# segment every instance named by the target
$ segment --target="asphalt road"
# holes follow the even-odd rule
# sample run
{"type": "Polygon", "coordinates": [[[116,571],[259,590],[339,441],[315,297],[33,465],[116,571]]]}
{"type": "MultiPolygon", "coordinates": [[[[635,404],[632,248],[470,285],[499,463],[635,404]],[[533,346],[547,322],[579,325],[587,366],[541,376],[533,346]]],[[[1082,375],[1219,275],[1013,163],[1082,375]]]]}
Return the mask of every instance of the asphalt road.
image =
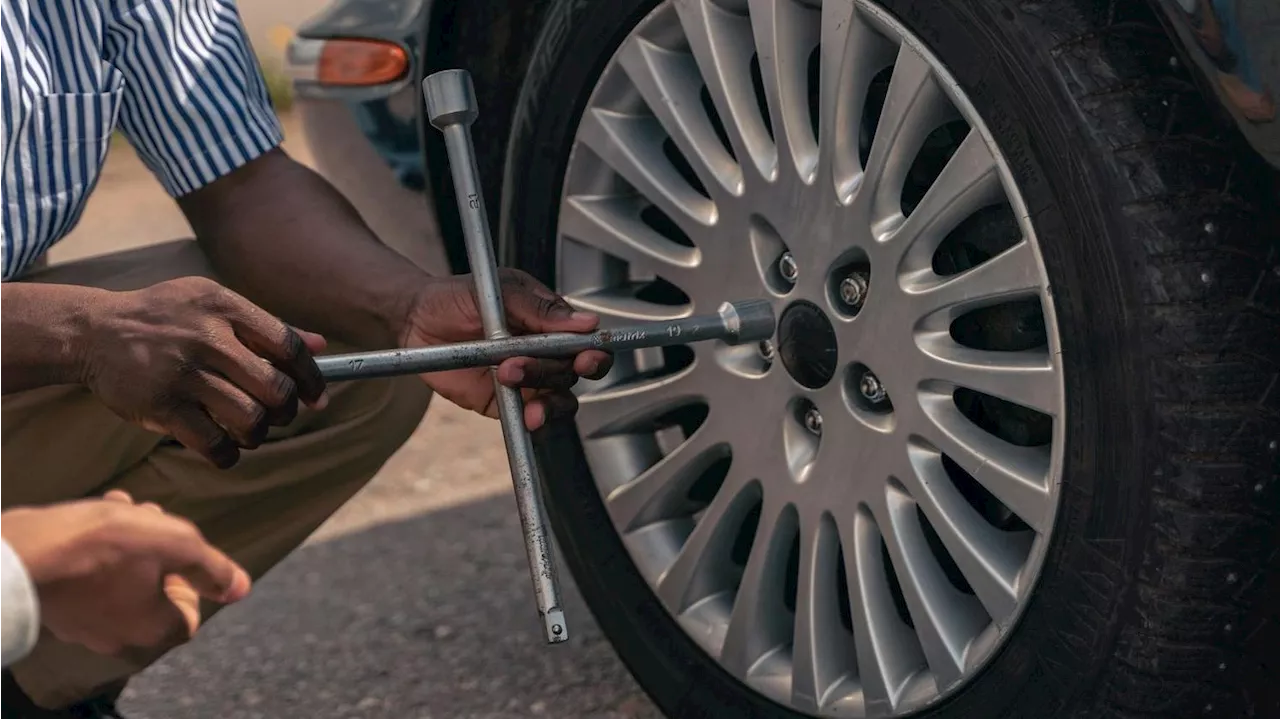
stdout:
{"type": "Polygon", "coordinates": [[[223,611],[192,641],[134,680],[121,703],[129,719],[274,719],[292,717],[429,719],[532,717],[624,719],[661,717],[637,687],[599,631],[570,580],[565,605],[574,636],[567,646],[547,647],[540,635],[498,425],[438,400],[419,431],[366,490],[322,528],[313,539],[259,582],[248,599],[223,611]]]}

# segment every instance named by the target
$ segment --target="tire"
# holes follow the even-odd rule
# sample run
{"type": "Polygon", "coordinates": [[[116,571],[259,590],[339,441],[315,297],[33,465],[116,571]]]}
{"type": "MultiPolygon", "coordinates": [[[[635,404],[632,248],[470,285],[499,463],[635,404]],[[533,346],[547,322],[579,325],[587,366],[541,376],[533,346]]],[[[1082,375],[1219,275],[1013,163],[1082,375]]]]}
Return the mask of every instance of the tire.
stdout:
{"type": "MultiPolygon", "coordinates": [[[[1280,417],[1280,249],[1277,237],[1275,173],[1256,160],[1199,93],[1150,8],[1140,2],[954,0],[881,0],[950,70],[991,130],[1029,207],[1052,288],[1062,346],[1068,406],[1061,506],[1039,584],[1011,639],[978,677],[920,717],[1277,717],[1275,604],[1280,417]]],[[[666,612],[631,560],[605,511],[574,426],[562,423],[537,438],[550,515],[568,566],[596,618],[629,669],[662,710],[672,717],[799,717],[735,680],[695,644],[666,612]]],[[[625,35],[657,4],[653,0],[563,1],[551,7],[516,107],[504,182],[500,248],[506,261],[556,286],[557,208],[575,128],[597,77],[625,35]]]]}

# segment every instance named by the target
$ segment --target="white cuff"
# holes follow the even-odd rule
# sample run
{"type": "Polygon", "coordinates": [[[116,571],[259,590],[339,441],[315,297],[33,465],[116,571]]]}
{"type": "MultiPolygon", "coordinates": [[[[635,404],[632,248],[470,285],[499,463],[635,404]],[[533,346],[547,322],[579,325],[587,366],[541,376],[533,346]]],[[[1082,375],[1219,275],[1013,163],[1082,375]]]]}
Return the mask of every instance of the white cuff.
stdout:
{"type": "Polygon", "coordinates": [[[0,541],[0,631],[3,648],[3,666],[7,667],[26,656],[34,647],[39,636],[40,616],[37,593],[21,560],[7,542],[0,541]]]}

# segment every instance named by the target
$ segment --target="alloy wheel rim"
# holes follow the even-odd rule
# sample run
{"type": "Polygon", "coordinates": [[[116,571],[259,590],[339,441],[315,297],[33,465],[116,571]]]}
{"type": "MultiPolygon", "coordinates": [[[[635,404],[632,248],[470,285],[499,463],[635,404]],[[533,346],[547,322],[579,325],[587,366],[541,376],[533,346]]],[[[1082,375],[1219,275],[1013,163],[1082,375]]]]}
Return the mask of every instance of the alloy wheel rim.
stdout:
{"type": "Polygon", "coordinates": [[[605,324],[685,316],[729,300],[763,296],[773,301],[781,323],[773,341],[746,348],[709,343],[621,354],[608,378],[579,386],[578,432],[604,503],[636,567],[683,630],[730,674],[785,707],[816,716],[902,716],[952,695],[983,668],[1015,627],[1040,572],[1057,510],[1065,404],[1057,327],[1046,274],[1028,213],[990,132],[943,65],[889,13],[862,0],[666,0],[636,25],[604,68],[581,117],[565,176],[558,226],[558,287],[575,305],[601,313],[605,324]]]}

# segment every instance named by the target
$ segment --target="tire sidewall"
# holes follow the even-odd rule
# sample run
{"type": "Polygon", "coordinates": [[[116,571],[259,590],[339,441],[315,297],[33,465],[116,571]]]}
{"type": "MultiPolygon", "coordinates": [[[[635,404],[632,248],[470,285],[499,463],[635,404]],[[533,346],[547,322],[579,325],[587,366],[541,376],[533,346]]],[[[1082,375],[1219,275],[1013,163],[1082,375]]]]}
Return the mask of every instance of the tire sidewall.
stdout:
{"type": "MultiPolygon", "coordinates": [[[[1145,467],[1148,392],[1141,366],[1140,334],[1133,325],[1136,290],[1130,273],[1141,264],[1123,242],[1116,211],[1123,194],[1110,169],[1084,150],[1091,142],[1072,120],[1078,111],[1053,70],[1046,44],[1053,31],[992,1],[881,0],[880,5],[908,26],[948,68],[990,129],[1024,198],[1048,273],[1059,330],[1067,394],[1064,468],[1060,508],[1042,576],[1013,637],[974,682],[924,716],[949,718],[1010,716],[1045,718],[1071,715],[1110,658],[1141,549],[1150,483],[1145,467]]],[[[665,712],[674,717],[799,717],[743,687],[700,650],[667,614],[630,560],[605,511],[572,424],[560,422],[536,437],[550,516],[567,563],[592,612],[631,672],[665,712]]],[[[623,38],[658,2],[654,0],[562,1],[551,8],[516,108],[504,187],[500,249],[505,260],[556,286],[556,213],[573,134],[592,87],[623,38]]]]}

